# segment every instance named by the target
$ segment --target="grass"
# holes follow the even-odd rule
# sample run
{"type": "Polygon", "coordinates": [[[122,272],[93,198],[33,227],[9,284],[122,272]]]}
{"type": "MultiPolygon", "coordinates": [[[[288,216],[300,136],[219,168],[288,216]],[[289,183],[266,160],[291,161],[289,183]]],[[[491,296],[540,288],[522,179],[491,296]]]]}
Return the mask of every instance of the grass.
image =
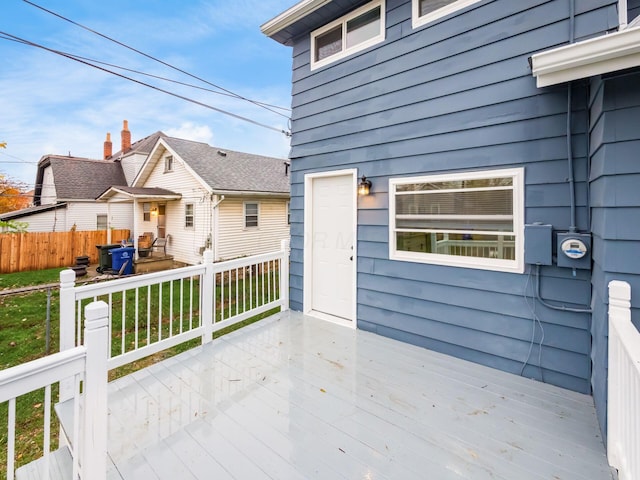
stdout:
{"type": "MultiPolygon", "coordinates": [[[[199,324],[199,280],[195,278],[180,285],[180,281],[166,282],[159,286],[128,291],[124,294],[113,294],[111,299],[112,311],[112,356],[152,343],[173,333],[189,330],[199,324]],[[136,328],[134,320],[136,312],[136,304],[138,317],[149,320],[136,328]],[[172,292],[174,300],[170,301],[172,292]]],[[[47,298],[47,291],[40,291],[0,297],[0,370],[45,356],[46,336],[45,325],[47,298]]],[[[43,389],[18,398],[16,406],[16,467],[30,462],[42,456],[44,421],[43,389]]],[[[253,305],[267,296],[270,284],[272,300],[277,293],[277,275],[270,283],[264,282],[262,276],[254,275],[249,279],[235,278],[224,287],[216,286],[216,297],[219,307],[216,313],[216,321],[241,312],[249,305],[248,293],[244,292],[245,280],[251,292],[253,305]]],[[[59,268],[42,271],[0,275],[0,289],[13,288],[59,282],[59,268]]],[[[110,371],[109,380],[115,379],[197,346],[202,342],[197,338],[110,371]]],[[[0,478],[6,477],[7,454],[7,430],[8,406],[6,402],[0,406],[0,478]]],[[[59,295],[57,290],[51,289],[51,311],[50,352],[59,351],[59,295]]],[[[277,312],[277,308],[234,325],[230,325],[214,334],[216,338],[277,312]]],[[[52,412],[51,451],[57,448],[57,420],[52,412]]],[[[57,385],[54,385],[52,393],[53,404],[57,397],[57,385]]]]}

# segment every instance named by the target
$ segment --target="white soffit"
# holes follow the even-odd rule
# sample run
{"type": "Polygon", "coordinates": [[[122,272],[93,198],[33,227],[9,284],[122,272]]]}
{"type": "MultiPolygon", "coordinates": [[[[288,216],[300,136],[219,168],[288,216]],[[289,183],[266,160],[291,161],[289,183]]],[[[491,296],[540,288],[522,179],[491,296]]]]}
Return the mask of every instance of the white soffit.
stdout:
{"type": "Polygon", "coordinates": [[[640,25],[614,33],[557,48],[536,54],[532,56],[532,73],[537,79],[537,86],[541,87],[553,85],[574,80],[625,69],[640,66],[640,25]]]}
{"type": "Polygon", "coordinates": [[[260,27],[262,32],[267,36],[271,36],[286,28],[301,19],[325,5],[331,2],[333,0],[303,0],[298,3],[276,17],[266,22],[260,27]]]}

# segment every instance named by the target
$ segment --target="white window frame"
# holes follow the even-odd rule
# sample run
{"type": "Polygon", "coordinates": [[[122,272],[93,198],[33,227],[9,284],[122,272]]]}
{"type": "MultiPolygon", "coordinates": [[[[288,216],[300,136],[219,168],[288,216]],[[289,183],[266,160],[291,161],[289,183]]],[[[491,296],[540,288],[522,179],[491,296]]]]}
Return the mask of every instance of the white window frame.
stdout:
{"type": "Polygon", "coordinates": [[[172,172],[173,170],[173,165],[174,159],[172,155],[168,155],[164,157],[164,172],[172,172]]]}
{"type": "Polygon", "coordinates": [[[340,18],[316,30],[311,33],[310,65],[310,69],[313,70],[342,59],[354,53],[365,49],[381,42],[385,39],[386,25],[386,19],[385,0],[374,0],[340,18]],[[346,47],[346,40],[347,36],[346,27],[349,21],[365,13],[380,6],[380,31],[378,35],[366,41],[360,43],[349,48],[346,47]],[[342,47],[341,51],[337,53],[318,61],[315,60],[316,38],[330,30],[334,29],[337,25],[342,25],[342,47]]]}
{"type": "Polygon", "coordinates": [[[420,17],[419,14],[420,0],[412,0],[412,24],[413,28],[417,28],[432,22],[438,19],[460,10],[480,1],[482,0],[459,0],[420,17]]]}
{"type": "Polygon", "coordinates": [[[96,217],[96,230],[108,230],[109,226],[108,215],[106,214],[97,214],[96,217]],[[104,219],[104,223],[101,225],[100,219],[104,219]]]}
{"type": "Polygon", "coordinates": [[[142,206],[143,208],[143,221],[147,222],[151,221],[151,202],[143,202],[142,206]]]}
{"type": "Polygon", "coordinates": [[[291,223],[291,214],[290,205],[290,201],[287,201],[286,204],[286,211],[287,221],[287,225],[290,225],[291,223]]]}
{"type": "Polygon", "coordinates": [[[194,229],[195,227],[195,204],[193,203],[187,203],[186,205],[185,203],[184,218],[184,225],[185,229],[194,229]],[[188,214],[188,210],[190,206],[191,208],[191,214],[188,214]],[[191,225],[188,225],[188,221],[189,217],[191,220],[191,225]]]}
{"type": "Polygon", "coordinates": [[[472,268],[517,273],[524,273],[524,219],[525,215],[524,206],[524,168],[488,170],[433,175],[414,177],[393,178],[389,179],[389,256],[391,260],[407,261],[448,266],[472,268]],[[511,177],[513,181],[513,230],[515,238],[515,260],[457,256],[444,254],[400,251],[396,248],[395,206],[396,186],[416,183],[439,182],[494,178],[497,177],[511,177]]]}
{"type": "MultiPolygon", "coordinates": [[[[260,202],[254,201],[247,201],[243,203],[243,216],[244,220],[243,221],[244,229],[255,229],[259,228],[260,222],[260,202]],[[257,210],[255,215],[256,219],[256,226],[247,226],[247,205],[254,205],[255,203],[257,210]]],[[[255,214],[251,214],[252,218],[255,214]]]]}

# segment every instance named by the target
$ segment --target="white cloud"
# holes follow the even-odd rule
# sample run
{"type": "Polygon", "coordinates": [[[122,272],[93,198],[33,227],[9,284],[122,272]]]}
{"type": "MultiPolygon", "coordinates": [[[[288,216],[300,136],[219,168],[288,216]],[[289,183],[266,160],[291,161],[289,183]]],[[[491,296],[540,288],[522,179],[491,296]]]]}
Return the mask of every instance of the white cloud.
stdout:
{"type": "Polygon", "coordinates": [[[164,132],[168,135],[173,137],[212,144],[214,136],[209,126],[205,125],[198,125],[192,122],[186,122],[181,124],[178,128],[169,129],[164,132]]]}

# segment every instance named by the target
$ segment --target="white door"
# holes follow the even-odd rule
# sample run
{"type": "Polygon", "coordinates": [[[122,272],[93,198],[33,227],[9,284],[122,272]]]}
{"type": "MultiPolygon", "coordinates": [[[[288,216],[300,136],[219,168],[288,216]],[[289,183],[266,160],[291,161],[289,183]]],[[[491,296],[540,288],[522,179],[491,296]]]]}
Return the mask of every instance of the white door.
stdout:
{"type": "Polygon", "coordinates": [[[355,203],[354,178],[352,174],[336,176],[320,176],[312,179],[311,192],[311,283],[310,288],[311,310],[350,322],[354,321],[354,249],[355,203]]]}

